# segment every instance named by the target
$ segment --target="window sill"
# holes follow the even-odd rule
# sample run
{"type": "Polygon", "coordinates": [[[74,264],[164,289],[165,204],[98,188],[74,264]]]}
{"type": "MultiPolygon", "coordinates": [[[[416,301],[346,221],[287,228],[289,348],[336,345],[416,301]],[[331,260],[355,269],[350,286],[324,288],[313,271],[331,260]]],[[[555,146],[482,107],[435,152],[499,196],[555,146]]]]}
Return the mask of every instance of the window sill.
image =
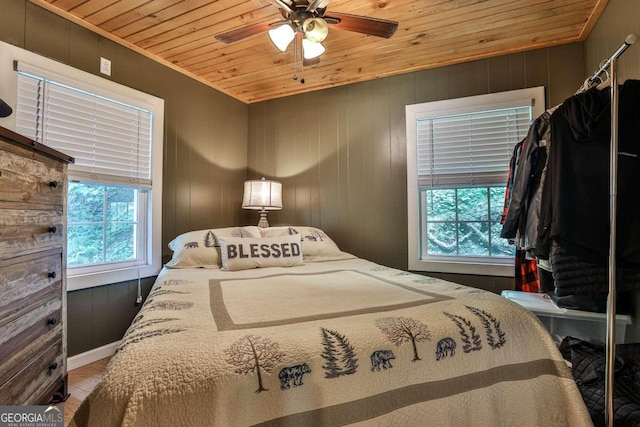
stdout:
{"type": "Polygon", "coordinates": [[[152,265],[147,265],[139,268],[135,267],[91,273],[72,275],[68,273],[67,282],[67,291],[73,291],[100,286],[123,282],[143,278],[155,276],[159,273],[160,268],[152,265]]]}
{"type": "Polygon", "coordinates": [[[409,264],[409,271],[432,272],[462,274],[467,274],[485,276],[515,277],[515,268],[512,260],[507,260],[503,263],[491,262],[487,263],[455,261],[431,261],[419,260],[409,264]]]}

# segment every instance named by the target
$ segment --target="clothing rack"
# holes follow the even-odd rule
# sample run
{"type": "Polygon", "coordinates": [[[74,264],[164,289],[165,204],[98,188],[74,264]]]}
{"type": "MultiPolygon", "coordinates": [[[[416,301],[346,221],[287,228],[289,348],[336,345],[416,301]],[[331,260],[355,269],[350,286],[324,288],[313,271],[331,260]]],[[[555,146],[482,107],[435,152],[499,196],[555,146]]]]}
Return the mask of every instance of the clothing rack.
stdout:
{"type": "Polygon", "coordinates": [[[640,36],[636,34],[631,34],[626,37],[624,42],[608,60],[604,61],[597,71],[590,77],[586,79],[584,84],[577,93],[582,92],[604,81],[600,76],[609,69],[608,75],[610,88],[611,104],[611,133],[610,156],[610,175],[609,179],[610,189],[610,228],[608,292],[607,309],[607,326],[605,396],[605,422],[607,426],[613,427],[614,412],[613,397],[615,350],[616,292],[616,227],[617,205],[618,145],[618,126],[619,90],[617,82],[617,60],[627,48],[640,40],[640,36]]]}

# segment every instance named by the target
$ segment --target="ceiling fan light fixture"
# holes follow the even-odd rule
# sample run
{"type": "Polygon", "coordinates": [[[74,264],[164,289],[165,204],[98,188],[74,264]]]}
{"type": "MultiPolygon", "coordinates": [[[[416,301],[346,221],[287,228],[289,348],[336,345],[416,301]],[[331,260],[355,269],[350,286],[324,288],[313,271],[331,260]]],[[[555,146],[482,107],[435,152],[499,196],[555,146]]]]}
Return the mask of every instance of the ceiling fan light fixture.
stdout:
{"type": "Polygon", "coordinates": [[[290,43],[294,40],[295,36],[295,32],[293,28],[287,23],[284,24],[273,28],[271,28],[268,32],[270,38],[274,45],[282,52],[286,51],[290,43]]]}
{"type": "Polygon", "coordinates": [[[319,17],[305,19],[303,23],[303,30],[306,38],[313,42],[319,43],[323,42],[326,38],[328,34],[328,26],[327,22],[323,19],[319,17]]]}
{"type": "Polygon", "coordinates": [[[306,38],[305,37],[302,41],[303,55],[304,59],[312,59],[316,58],[324,53],[326,49],[322,44],[323,43],[314,42],[306,38]]]}

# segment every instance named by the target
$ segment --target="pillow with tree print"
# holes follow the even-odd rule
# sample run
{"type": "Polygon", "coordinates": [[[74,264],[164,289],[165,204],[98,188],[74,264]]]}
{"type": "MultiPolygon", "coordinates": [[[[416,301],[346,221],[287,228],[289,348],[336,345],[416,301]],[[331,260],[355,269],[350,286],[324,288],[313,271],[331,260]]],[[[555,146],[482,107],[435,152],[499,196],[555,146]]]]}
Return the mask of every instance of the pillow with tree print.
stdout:
{"type": "Polygon", "coordinates": [[[302,244],[302,251],[305,261],[316,261],[329,260],[350,259],[354,256],[341,251],[335,242],[322,230],[314,227],[304,226],[287,226],[285,227],[280,227],[260,228],[261,237],[274,237],[288,235],[300,235],[302,244]]]}
{"type": "Polygon", "coordinates": [[[219,237],[226,237],[249,238],[260,238],[260,231],[258,227],[254,226],[247,226],[243,227],[232,227],[213,229],[196,230],[181,234],[171,241],[168,245],[173,252],[172,259],[165,266],[169,268],[219,268],[221,263],[219,237]]]}

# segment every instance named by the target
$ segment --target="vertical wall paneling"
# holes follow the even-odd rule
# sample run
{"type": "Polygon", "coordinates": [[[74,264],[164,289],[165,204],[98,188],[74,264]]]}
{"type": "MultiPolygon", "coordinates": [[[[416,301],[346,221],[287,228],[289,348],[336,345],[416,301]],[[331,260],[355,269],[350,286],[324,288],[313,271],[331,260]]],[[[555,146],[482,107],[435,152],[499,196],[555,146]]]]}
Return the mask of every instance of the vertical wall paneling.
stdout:
{"type": "Polygon", "coordinates": [[[327,230],[337,229],[339,221],[339,211],[340,197],[331,198],[331,193],[327,193],[327,188],[338,188],[340,176],[339,163],[339,143],[338,132],[339,128],[338,115],[338,107],[340,99],[337,91],[332,89],[317,98],[318,134],[315,140],[317,155],[317,182],[326,182],[329,186],[316,185],[318,192],[317,207],[327,206],[326,209],[316,209],[319,215],[315,219],[320,228],[327,230]]]}
{"type": "MultiPolygon", "coordinates": [[[[284,209],[277,218],[279,224],[305,224],[322,227],[344,250],[392,267],[407,268],[406,207],[406,164],[405,105],[542,85],[546,87],[548,99],[560,101],[573,94],[584,78],[582,70],[584,63],[582,42],[412,73],[339,87],[328,90],[259,103],[249,108],[250,129],[248,147],[248,165],[250,173],[258,175],[264,170],[277,170],[278,178],[284,181],[284,209]],[[281,134],[282,129],[289,125],[292,115],[309,119],[309,125],[293,139],[281,134]],[[292,170],[305,164],[305,174],[298,173],[295,180],[291,178],[292,170]],[[276,150],[277,158],[267,158],[262,154],[276,150]],[[322,116],[319,126],[311,119],[314,115],[322,116]],[[320,144],[317,149],[309,150],[315,144],[320,144]]],[[[483,278],[487,288],[493,289],[506,284],[505,279],[483,278]]]]}
{"type": "MultiPolygon", "coordinates": [[[[407,192],[406,165],[407,160],[405,114],[403,106],[416,103],[416,80],[414,75],[407,74],[390,78],[389,97],[389,128],[390,148],[390,167],[391,173],[386,203],[384,208],[388,213],[388,220],[382,226],[387,232],[387,237],[382,244],[388,245],[400,237],[406,235],[407,225],[407,219],[406,210],[392,208],[406,203],[407,192]]],[[[408,249],[405,244],[403,247],[396,247],[392,254],[385,250],[380,250],[388,260],[378,259],[382,263],[387,262],[391,265],[402,265],[407,261],[408,249]]]]}
{"type": "MultiPolygon", "coordinates": [[[[548,49],[540,49],[536,50],[525,52],[524,64],[525,80],[525,87],[530,87],[545,86],[545,92],[547,107],[549,107],[550,92],[549,83],[549,74],[558,67],[566,66],[566,64],[549,64],[548,59],[548,49]]],[[[581,76],[576,76],[576,81],[580,80],[581,76]]],[[[567,93],[573,93],[569,89],[567,93]]]]}
{"type": "MultiPolygon", "coordinates": [[[[25,44],[24,48],[30,51],[54,58],[68,64],[69,56],[69,23],[64,19],[30,3],[26,3],[26,13],[24,35],[25,44]]],[[[7,17],[4,19],[0,18],[3,22],[7,17]]]]}
{"type": "Polygon", "coordinates": [[[502,56],[498,57],[487,59],[488,65],[489,89],[489,93],[506,91],[511,90],[511,58],[508,56],[502,56]]]}
{"type": "Polygon", "coordinates": [[[415,88],[415,103],[431,102],[432,101],[438,100],[437,87],[438,89],[437,74],[437,69],[430,69],[426,70],[420,71],[411,74],[415,80],[414,82],[406,82],[411,87],[415,88]]]}
{"type": "MultiPolygon", "coordinates": [[[[596,70],[602,61],[608,59],[611,55],[623,42],[628,34],[634,33],[640,35],[640,3],[636,0],[610,0],[607,7],[585,43],[585,49],[586,67],[585,78],[596,70]]],[[[621,58],[619,70],[620,81],[640,78],[640,43],[636,43],[629,48],[621,58]]]]}
{"type": "Polygon", "coordinates": [[[525,88],[525,53],[517,53],[509,56],[510,62],[509,66],[510,74],[510,90],[516,90],[525,88]]]}
{"type": "Polygon", "coordinates": [[[82,27],[76,26],[70,26],[69,45],[69,64],[75,68],[81,69],[92,73],[100,76],[99,69],[100,53],[94,47],[100,43],[100,36],[82,27]]]}
{"type": "MultiPolygon", "coordinates": [[[[69,355],[75,355],[120,340],[135,316],[139,308],[134,304],[135,298],[131,299],[137,290],[137,281],[130,281],[111,285],[70,292],[68,296],[68,313],[69,355]]],[[[142,294],[146,299],[155,278],[146,278],[141,281],[142,294]]]]}
{"type": "Polygon", "coordinates": [[[7,17],[11,17],[11,19],[3,19],[1,18],[3,25],[0,25],[0,39],[8,43],[18,46],[25,46],[25,20],[27,3],[23,1],[7,0],[0,0],[0,11],[7,17]]]}
{"type": "Polygon", "coordinates": [[[390,232],[393,228],[392,219],[388,215],[388,206],[393,189],[391,185],[392,181],[391,147],[392,141],[390,134],[391,123],[389,119],[390,113],[391,79],[379,79],[372,82],[373,92],[371,114],[368,121],[372,124],[370,134],[365,142],[367,151],[371,154],[371,168],[373,177],[365,176],[372,191],[367,191],[377,202],[373,208],[373,214],[368,222],[366,231],[368,236],[372,236],[369,242],[371,256],[377,253],[383,253],[388,241],[393,238],[390,232]],[[376,120],[379,116],[383,120],[376,120]]]}
{"type": "Polygon", "coordinates": [[[569,45],[562,45],[549,51],[549,60],[551,64],[563,62],[565,66],[550,69],[549,78],[549,99],[547,99],[547,105],[551,107],[559,104],[569,97],[573,95],[580,86],[581,82],[575,85],[576,76],[584,75],[584,56],[583,43],[577,49],[573,46],[569,45]],[[572,90],[567,93],[563,88],[570,88],[572,83],[576,86],[572,90]]]}
{"type": "Polygon", "coordinates": [[[368,201],[373,201],[372,189],[365,178],[367,157],[365,153],[364,141],[370,133],[369,124],[375,119],[369,109],[371,81],[352,85],[348,88],[347,113],[346,117],[348,121],[347,146],[347,187],[348,199],[347,210],[350,220],[351,234],[347,243],[349,252],[360,246],[360,250],[364,257],[370,257],[370,248],[368,244],[372,237],[367,234],[366,222],[371,213],[371,205],[368,201]]]}

